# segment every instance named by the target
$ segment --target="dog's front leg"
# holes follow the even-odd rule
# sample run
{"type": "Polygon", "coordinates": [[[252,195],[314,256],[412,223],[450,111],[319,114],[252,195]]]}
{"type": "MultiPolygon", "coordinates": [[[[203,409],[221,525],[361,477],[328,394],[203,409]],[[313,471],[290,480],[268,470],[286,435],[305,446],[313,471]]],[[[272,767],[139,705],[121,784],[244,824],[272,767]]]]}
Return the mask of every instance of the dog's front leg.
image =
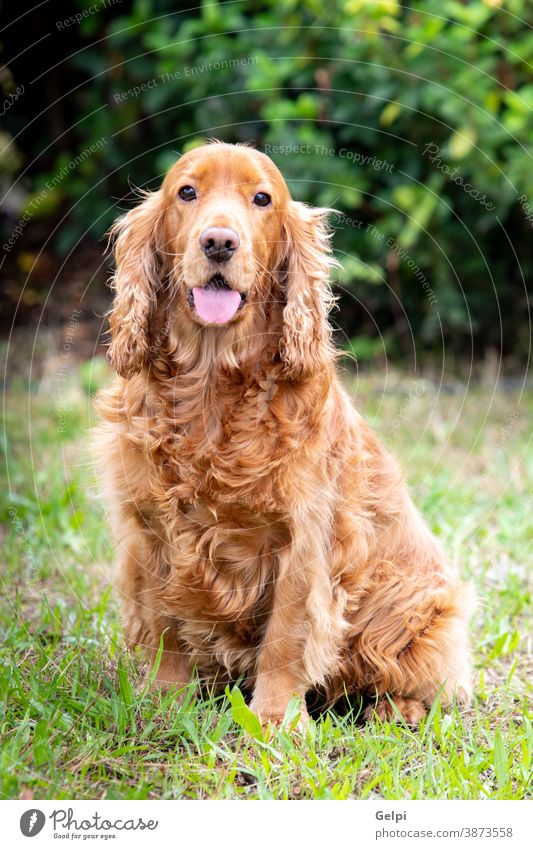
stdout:
{"type": "MultiPolygon", "coordinates": [[[[260,718],[263,724],[281,725],[290,698],[295,695],[303,699],[311,683],[305,667],[304,659],[305,645],[309,627],[306,614],[305,593],[305,585],[300,576],[287,572],[278,577],[274,590],[272,608],[264,637],[260,648],[257,662],[255,684],[251,708],[260,718]]],[[[302,720],[307,720],[307,711],[302,700],[302,720]]]]}
{"type": "Polygon", "coordinates": [[[279,569],[274,587],[271,610],[265,634],[258,655],[255,684],[251,707],[264,724],[281,725],[290,697],[296,695],[302,699],[302,721],[308,720],[304,694],[314,685],[319,684],[334,663],[338,650],[337,632],[340,621],[335,609],[325,541],[310,525],[301,539],[296,539],[279,556],[279,569]]]}

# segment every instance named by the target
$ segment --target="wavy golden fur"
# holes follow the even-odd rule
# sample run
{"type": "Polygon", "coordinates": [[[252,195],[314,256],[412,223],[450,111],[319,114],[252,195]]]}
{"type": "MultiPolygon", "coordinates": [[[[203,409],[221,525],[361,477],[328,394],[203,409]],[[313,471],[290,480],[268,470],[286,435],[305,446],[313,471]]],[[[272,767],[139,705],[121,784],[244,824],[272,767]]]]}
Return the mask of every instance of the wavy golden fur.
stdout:
{"type": "Polygon", "coordinates": [[[413,505],[397,465],[351,405],[337,377],[328,314],[332,301],[328,280],[332,264],[325,210],[311,208],[292,200],[282,176],[267,156],[247,147],[213,143],[187,152],[171,169],[160,188],[113,225],[116,261],[109,356],[119,376],[98,401],[102,422],[95,442],[118,555],[118,572],[128,644],[143,646],[151,664],[162,639],[164,648],[155,683],[184,687],[195,666],[204,680],[224,682],[242,676],[253,690],[252,707],[265,722],[280,723],[290,697],[320,688],[332,702],[345,691],[371,695],[379,715],[391,715],[389,695],[408,722],[416,723],[435,699],[468,703],[471,690],[467,627],[469,595],[455,577],[437,543],[413,505]],[[202,291],[221,303],[240,297],[240,306],[228,321],[209,320],[201,306],[202,291]],[[217,227],[232,234],[214,258],[205,251],[217,249],[217,227]],[[203,238],[215,228],[215,239],[203,238]]]}

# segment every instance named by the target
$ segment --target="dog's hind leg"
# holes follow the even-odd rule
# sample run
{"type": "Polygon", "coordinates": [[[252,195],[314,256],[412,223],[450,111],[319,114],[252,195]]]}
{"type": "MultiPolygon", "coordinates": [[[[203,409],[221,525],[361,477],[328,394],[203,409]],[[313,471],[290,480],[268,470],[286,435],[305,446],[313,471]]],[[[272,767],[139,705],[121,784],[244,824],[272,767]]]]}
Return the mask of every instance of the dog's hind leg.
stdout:
{"type": "Polygon", "coordinates": [[[396,608],[392,597],[386,616],[383,611],[377,611],[358,641],[359,652],[365,659],[365,665],[371,672],[367,693],[378,700],[366,709],[366,717],[370,718],[375,713],[381,718],[394,718],[396,713],[391,700],[409,725],[417,725],[435,700],[439,699],[443,706],[449,706],[455,701],[460,706],[468,706],[472,691],[470,654],[468,646],[467,622],[471,606],[467,588],[457,585],[440,589],[423,598],[415,599],[410,610],[407,596],[396,608]]]}

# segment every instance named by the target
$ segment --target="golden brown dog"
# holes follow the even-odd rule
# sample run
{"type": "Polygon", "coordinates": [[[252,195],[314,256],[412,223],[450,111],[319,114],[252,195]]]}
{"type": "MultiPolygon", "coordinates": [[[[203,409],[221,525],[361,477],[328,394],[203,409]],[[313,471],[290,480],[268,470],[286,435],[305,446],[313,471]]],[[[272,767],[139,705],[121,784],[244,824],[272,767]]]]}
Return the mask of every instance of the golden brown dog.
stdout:
{"type": "Polygon", "coordinates": [[[418,722],[435,698],[467,704],[472,689],[467,635],[468,593],[456,580],[436,542],[413,505],[396,464],[351,405],[337,377],[328,314],[332,299],[327,278],[332,264],[325,211],[292,201],[282,176],[267,156],[247,147],[213,143],[188,152],[171,169],[160,188],[114,224],[116,262],[109,356],[120,377],[98,399],[102,422],[97,438],[97,450],[119,558],[118,572],[128,644],[141,644],[152,664],[162,637],[164,647],[156,683],[185,687],[195,666],[205,681],[226,681],[242,675],[253,690],[251,706],[265,722],[281,723],[290,696],[321,688],[331,701],[346,691],[372,695],[379,715],[391,715],[390,696],[409,724],[418,722]]]}

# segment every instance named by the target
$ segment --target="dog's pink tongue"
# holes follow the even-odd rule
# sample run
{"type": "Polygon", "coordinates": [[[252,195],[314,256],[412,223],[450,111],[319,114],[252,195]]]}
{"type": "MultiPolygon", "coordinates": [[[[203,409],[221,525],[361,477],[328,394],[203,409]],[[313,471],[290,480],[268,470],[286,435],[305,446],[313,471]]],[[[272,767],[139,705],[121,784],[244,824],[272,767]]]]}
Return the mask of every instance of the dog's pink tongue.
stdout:
{"type": "Polygon", "coordinates": [[[216,324],[222,324],[228,322],[236,313],[241,301],[241,296],[238,291],[221,288],[193,288],[193,294],[194,302],[197,313],[205,322],[216,324]]]}

